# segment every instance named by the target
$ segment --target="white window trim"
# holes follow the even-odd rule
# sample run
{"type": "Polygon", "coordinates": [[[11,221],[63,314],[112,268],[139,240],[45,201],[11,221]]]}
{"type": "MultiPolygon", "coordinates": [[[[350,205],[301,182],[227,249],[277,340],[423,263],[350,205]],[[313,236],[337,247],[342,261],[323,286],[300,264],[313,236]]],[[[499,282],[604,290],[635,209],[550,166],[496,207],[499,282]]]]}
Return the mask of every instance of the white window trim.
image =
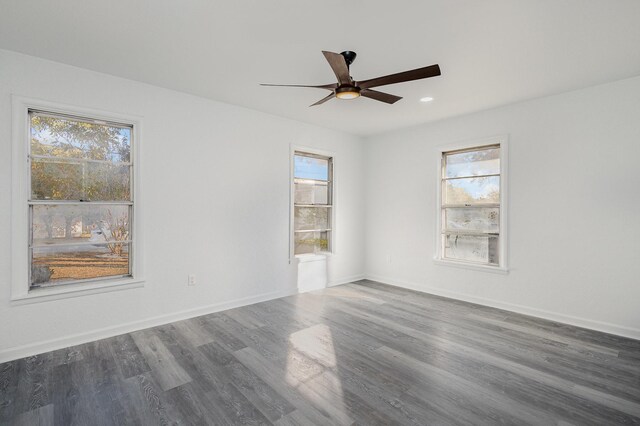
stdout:
{"type": "Polygon", "coordinates": [[[141,117],[116,113],[12,95],[12,200],[11,233],[11,304],[20,304],[53,300],[84,295],[142,287],[144,283],[142,250],[143,234],[141,220],[140,181],[141,117]],[[132,189],[135,202],[132,225],[132,233],[136,240],[132,252],[132,277],[100,280],[95,282],[72,284],[30,290],[29,282],[29,260],[28,251],[29,229],[29,212],[28,208],[29,192],[29,165],[27,161],[29,138],[29,109],[43,110],[63,114],[94,118],[100,120],[122,122],[133,126],[133,143],[131,148],[132,172],[133,185],[132,189]]]}
{"type": "Polygon", "coordinates": [[[290,173],[289,179],[290,187],[289,204],[290,206],[289,219],[290,230],[289,234],[289,263],[293,263],[294,259],[301,260],[309,260],[318,256],[324,256],[328,257],[336,255],[338,244],[338,240],[336,230],[338,225],[336,221],[337,201],[337,161],[335,152],[318,149],[313,147],[291,144],[289,153],[290,173]],[[295,255],[295,237],[294,228],[295,224],[294,220],[295,212],[294,203],[295,197],[294,174],[294,158],[295,152],[305,152],[321,156],[331,157],[333,166],[332,175],[332,197],[331,220],[331,251],[324,252],[295,255]]]}
{"type": "Polygon", "coordinates": [[[480,139],[470,140],[443,145],[436,147],[437,180],[436,185],[436,221],[435,255],[433,260],[435,264],[479,271],[507,274],[509,270],[508,265],[509,244],[508,233],[508,150],[509,136],[505,134],[480,139]],[[441,237],[442,229],[442,216],[441,212],[442,196],[442,156],[445,152],[472,148],[500,144],[500,219],[499,252],[500,266],[482,265],[448,259],[443,258],[441,237]]]}

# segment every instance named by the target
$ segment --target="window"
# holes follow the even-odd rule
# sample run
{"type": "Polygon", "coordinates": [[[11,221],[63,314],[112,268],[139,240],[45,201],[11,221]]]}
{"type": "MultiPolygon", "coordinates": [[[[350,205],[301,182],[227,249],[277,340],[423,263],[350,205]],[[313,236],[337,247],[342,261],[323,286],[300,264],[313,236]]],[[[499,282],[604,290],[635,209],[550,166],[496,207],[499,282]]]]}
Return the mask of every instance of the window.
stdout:
{"type": "Polygon", "coordinates": [[[484,145],[452,150],[441,151],[439,226],[440,238],[437,259],[454,263],[501,269],[505,269],[504,228],[506,223],[502,207],[504,179],[503,175],[504,165],[504,149],[501,143],[484,145]]]}
{"type": "Polygon", "coordinates": [[[293,230],[294,236],[294,255],[313,253],[331,252],[332,248],[333,172],[333,161],[331,157],[296,151],[293,158],[294,162],[293,166],[294,222],[293,230]]]}
{"type": "Polygon", "coordinates": [[[29,222],[28,250],[29,264],[29,290],[133,276],[131,256],[134,242],[132,226],[134,204],[133,193],[132,162],[133,125],[28,109],[29,132],[28,155],[29,165],[28,176],[29,194],[27,203],[29,222]]]}

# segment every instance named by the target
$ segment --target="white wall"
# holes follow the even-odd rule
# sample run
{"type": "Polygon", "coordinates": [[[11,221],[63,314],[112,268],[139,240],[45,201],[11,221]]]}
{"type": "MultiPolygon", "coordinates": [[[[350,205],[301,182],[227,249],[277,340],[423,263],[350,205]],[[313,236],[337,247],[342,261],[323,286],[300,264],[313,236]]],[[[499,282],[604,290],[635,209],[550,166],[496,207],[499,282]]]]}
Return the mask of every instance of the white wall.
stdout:
{"type": "Polygon", "coordinates": [[[178,318],[295,292],[297,267],[289,264],[289,148],[292,143],[335,152],[338,178],[336,195],[338,234],[335,255],[329,259],[329,281],[335,283],[361,278],[364,271],[364,234],[363,147],[361,138],[233,106],[61,64],[0,50],[0,361],[178,318]],[[140,205],[145,234],[144,247],[146,286],[142,288],[22,305],[10,304],[11,94],[143,117],[142,197],[140,205]],[[186,287],[189,273],[197,274],[198,284],[194,287],[186,287]]]}
{"type": "Polygon", "coordinates": [[[546,98],[539,99],[377,136],[367,139],[367,164],[366,271],[369,278],[434,293],[482,303],[633,337],[640,338],[640,77],[546,98]],[[437,171],[434,146],[505,133],[509,135],[509,231],[510,273],[506,275],[460,269],[434,264],[437,171]]]}

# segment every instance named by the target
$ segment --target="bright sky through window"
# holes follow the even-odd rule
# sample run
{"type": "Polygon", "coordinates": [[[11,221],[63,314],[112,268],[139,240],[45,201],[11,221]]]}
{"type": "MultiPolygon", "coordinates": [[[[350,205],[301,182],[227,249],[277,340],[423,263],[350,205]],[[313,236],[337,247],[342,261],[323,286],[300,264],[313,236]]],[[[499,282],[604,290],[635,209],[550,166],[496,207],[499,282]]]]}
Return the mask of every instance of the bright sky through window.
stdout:
{"type": "Polygon", "coordinates": [[[298,155],[294,155],[294,174],[295,178],[322,180],[328,180],[329,169],[327,160],[298,155]]]}

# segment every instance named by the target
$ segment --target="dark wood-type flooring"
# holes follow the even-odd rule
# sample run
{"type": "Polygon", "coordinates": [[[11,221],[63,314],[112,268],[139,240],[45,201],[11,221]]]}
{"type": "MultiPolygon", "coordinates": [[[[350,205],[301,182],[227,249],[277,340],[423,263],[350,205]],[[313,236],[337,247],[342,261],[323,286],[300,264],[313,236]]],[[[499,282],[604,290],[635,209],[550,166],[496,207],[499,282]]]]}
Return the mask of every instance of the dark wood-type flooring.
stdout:
{"type": "Polygon", "coordinates": [[[15,425],[169,425],[173,424],[378,425],[471,425],[500,424],[523,425],[601,425],[640,424],[640,342],[485,307],[365,281],[310,293],[302,294],[212,314],[1,364],[0,369],[0,423],[15,425]]]}

